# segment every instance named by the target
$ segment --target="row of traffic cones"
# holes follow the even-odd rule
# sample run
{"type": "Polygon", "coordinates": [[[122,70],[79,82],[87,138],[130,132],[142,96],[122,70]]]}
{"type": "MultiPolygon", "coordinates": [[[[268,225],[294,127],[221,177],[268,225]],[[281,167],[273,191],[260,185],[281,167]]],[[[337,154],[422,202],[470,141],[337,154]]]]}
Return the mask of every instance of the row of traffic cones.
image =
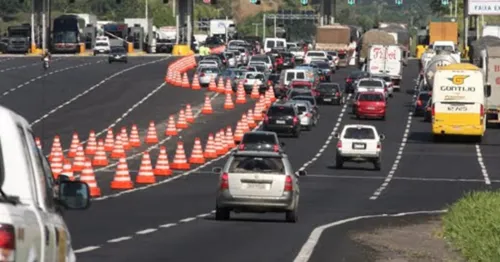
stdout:
{"type": "Polygon", "coordinates": [[[181,86],[189,88],[189,83],[188,78],[186,72],[196,67],[197,63],[194,55],[190,56],[187,56],[179,59],[168,66],[165,78],[165,82],[177,86],[181,86]]]}

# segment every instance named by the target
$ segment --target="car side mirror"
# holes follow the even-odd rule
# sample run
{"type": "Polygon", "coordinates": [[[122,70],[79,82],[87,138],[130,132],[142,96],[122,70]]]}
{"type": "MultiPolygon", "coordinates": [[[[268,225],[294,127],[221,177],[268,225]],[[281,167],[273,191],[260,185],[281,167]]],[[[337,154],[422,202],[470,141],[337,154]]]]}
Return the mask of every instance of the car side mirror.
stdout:
{"type": "Polygon", "coordinates": [[[214,167],[212,170],[213,173],[221,173],[222,172],[222,168],[220,167],[214,167]]]}
{"type": "Polygon", "coordinates": [[[333,135],[335,139],[339,139],[340,135],[338,133],[334,133],[334,135],[333,135]]]}
{"type": "Polygon", "coordinates": [[[380,138],[381,141],[385,139],[385,135],[382,134],[381,133],[380,138]]]}
{"type": "Polygon", "coordinates": [[[298,176],[306,176],[307,174],[308,173],[304,170],[300,170],[297,172],[298,176]]]}
{"type": "Polygon", "coordinates": [[[491,86],[492,85],[488,84],[486,86],[486,96],[489,97],[491,96],[491,86]]]}
{"type": "Polygon", "coordinates": [[[90,190],[88,184],[80,181],[60,180],[58,196],[58,199],[61,205],[63,205],[66,209],[75,210],[82,210],[87,209],[90,205],[90,190]]]}
{"type": "Polygon", "coordinates": [[[284,142],[280,142],[280,146],[283,147],[285,147],[285,143],[284,142]]]}

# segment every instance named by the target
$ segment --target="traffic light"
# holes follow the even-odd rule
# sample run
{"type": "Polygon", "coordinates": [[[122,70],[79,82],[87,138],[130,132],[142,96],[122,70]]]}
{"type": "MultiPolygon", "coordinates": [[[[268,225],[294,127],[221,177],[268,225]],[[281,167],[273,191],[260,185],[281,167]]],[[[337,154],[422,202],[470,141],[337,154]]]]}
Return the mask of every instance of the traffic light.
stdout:
{"type": "Polygon", "coordinates": [[[168,4],[170,2],[167,0],[163,0],[163,4],[168,4]]]}
{"type": "Polygon", "coordinates": [[[441,0],[441,4],[444,6],[447,6],[449,4],[449,0],[441,0]]]}
{"type": "Polygon", "coordinates": [[[395,0],[396,5],[402,5],[403,4],[403,0],[395,0]]]}
{"type": "Polygon", "coordinates": [[[301,0],[301,5],[303,6],[307,6],[309,1],[307,0],[301,0]]]}
{"type": "Polygon", "coordinates": [[[261,1],[259,0],[250,0],[251,3],[256,5],[260,5],[261,3],[261,1]]]}
{"type": "Polygon", "coordinates": [[[350,6],[355,5],[355,0],[348,0],[348,5],[352,5],[350,6]]]}

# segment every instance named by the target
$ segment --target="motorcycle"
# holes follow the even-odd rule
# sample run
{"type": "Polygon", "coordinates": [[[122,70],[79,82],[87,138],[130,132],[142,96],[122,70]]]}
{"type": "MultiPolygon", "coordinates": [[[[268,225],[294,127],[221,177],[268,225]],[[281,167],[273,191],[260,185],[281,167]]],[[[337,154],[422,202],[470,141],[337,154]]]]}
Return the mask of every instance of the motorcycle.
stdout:
{"type": "Polygon", "coordinates": [[[49,61],[48,60],[44,60],[43,63],[43,67],[46,71],[49,67],[49,61]]]}

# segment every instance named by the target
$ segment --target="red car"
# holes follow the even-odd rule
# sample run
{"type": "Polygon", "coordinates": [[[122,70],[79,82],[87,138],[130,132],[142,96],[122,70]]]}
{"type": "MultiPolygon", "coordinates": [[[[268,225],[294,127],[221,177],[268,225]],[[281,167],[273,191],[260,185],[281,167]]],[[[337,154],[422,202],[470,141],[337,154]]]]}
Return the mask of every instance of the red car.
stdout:
{"type": "Polygon", "coordinates": [[[357,118],[379,118],[385,121],[386,109],[386,101],[384,93],[378,92],[362,92],[357,96],[357,100],[355,104],[356,109],[355,112],[357,118]]]}
{"type": "Polygon", "coordinates": [[[302,80],[292,80],[289,86],[290,86],[290,89],[307,89],[311,90],[315,97],[318,97],[320,93],[316,89],[316,88],[311,82],[302,80]]]}

